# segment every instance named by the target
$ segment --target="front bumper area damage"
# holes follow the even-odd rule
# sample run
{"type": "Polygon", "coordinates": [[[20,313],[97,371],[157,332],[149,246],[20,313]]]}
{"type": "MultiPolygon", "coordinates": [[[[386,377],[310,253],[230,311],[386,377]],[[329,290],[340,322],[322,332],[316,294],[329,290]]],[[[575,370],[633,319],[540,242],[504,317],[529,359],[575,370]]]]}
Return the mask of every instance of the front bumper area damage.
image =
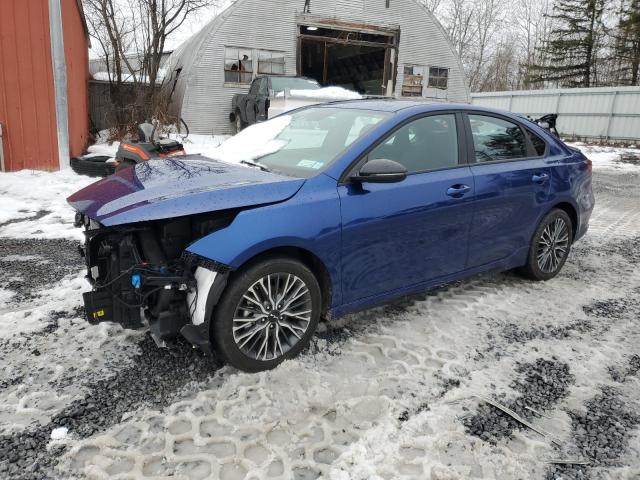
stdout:
{"type": "Polygon", "coordinates": [[[86,260],[88,281],[92,284],[92,290],[83,294],[87,319],[90,323],[111,322],[118,323],[125,328],[136,329],[147,327],[158,346],[165,346],[180,334],[192,344],[210,354],[209,318],[226,284],[228,267],[184,251],[190,240],[191,229],[184,224],[168,222],[157,224],[140,224],[115,227],[105,227],[79,214],[76,218],[76,225],[85,227],[85,243],[79,250],[86,260]]]}

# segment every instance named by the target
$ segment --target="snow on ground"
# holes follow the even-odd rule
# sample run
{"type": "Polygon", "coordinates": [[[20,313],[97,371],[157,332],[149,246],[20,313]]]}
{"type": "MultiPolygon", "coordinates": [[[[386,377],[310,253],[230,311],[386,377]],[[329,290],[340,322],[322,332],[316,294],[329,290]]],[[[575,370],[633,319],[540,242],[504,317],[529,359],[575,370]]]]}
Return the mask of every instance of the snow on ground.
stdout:
{"type": "MultiPolygon", "coordinates": [[[[136,82],[141,83],[150,83],[149,77],[146,75],[142,75],[124,74],[121,80],[125,83],[132,83],[136,82]]],[[[107,71],[100,71],[96,72],[92,75],[94,80],[105,81],[110,81],[110,73],[107,71]]],[[[158,85],[162,83],[166,74],[166,70],[161,68],[157,71],[156,84],[158,85]]]]}
{"type": "MultiPolygon", "coordinates": [[[[205,135],[191,134],[185,139],[181,136],[173,133],[170,137],[182,142],[185,148],[186,154],[199,154],[213,158],[218,147],[231,137],[224,135],[205,135]]],[[[119,142],[108,143],[106,140],[107,136],[105,131],[100,137],[98,142],[88,148],[88,152],[92,155],[102,155],[111,157],[115,157],[117,151],[119,146],[119,142]]]]}
{"type": "MultiPolygon", "coordinates": [[[[291,117],[283,116],[267,122],[252,125],[233,137],[221,135],[206,135],[190,134],[186,139],[177,134],[171,134],[170,137],[182,142],[187,154],[200,154],[212,159],[233,163],[238,163],[243,160],[251,161],[281,149],[285,142],[276,138],[291,121],[291,117]]],[[[101,135],[102,141],[89,147],[88,151],[93,155],[103,155],[115,157],[119,145],[118,141],[111,144],[104,141],[106,134],[101,135]]]]}
{"type": "Polygon", "coordinates": [[[20,221],[25,213],[15,207],[4,217],[0,232],[0,465],[0,478],[201,478],[454,479],[636,479],[640,477],[640,329],[640,166],[619,167],[619,157],[601,161],[599,148],[581,146],[594,160],[594,190],[597,202],[588,235],[576,244],[562,274],[550,282],[533,283],[511,273],[482,275],[323,326],[306,353],[272,371],[251,375],[211,362],[181,342],[169,350],[157,349],[147,334],[105,324],[91,327],[81,317],[82,261],[75,256],[70,213],[63,208],[65,196],[92,180],[67,174],[30,173],[0,174],[1,197],[29,207],[27,214],[54,208],[57,214],[46,214],[48,236],[36,233],[39,220],[20,221]],[[512,408],[548,437],[532,432],[477,398],[488,397],[512,408]],[[552,459],[588,460],[588,466],[552,466],[552,459]],[[35,179],[49,194],[37,190],[27,178],[35,179]]]}
{"type": "Polygon", "coordinates": [[[81,239],[82,235],[69,221],[75,214],[65,201],[68,194],[94,182],[95,179],[77,175],[70,170],[52,173],[23,170],[15,173],[0,173],[0,196],[2,203],[0,210],[0,237],[25,238],[70,238],[81,239]]]}
{"type": "Polygon", "coordinates": [[[629,147],[627,148],[603,145],[588,145],[580,142],[568,143],[571,146],[580,149],[587,157],[593,161],[594,167],[603,167],[621,170],[633,170],[640,165],[640,149],[635,147],[629,147]]]}

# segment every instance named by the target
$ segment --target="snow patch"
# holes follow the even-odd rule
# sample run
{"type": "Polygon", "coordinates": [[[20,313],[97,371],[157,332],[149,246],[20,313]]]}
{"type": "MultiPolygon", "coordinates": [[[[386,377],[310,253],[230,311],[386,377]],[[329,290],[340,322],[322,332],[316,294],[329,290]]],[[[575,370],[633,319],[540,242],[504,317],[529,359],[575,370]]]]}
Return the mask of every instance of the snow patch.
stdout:
{"type": "Polygon", "coordinates": [[[67,204],[66,199],[72,193],[96,181],[86,176],[80,176],[70,170],[65,170],[53,173],[39,171],[23,170],[18,172],[0,173],[0,194],[2,198],[2,209],[0,209],[0,237],[23,238],[61,238],[82,239],[82,232],[73,226],[74,210],[67,204]]]}
{"type": "MultiPolygon", "coordinates": [[[[148,75],[140,75],[124,74],[122,77],[122,82],[125,83],[135,83],[135,82],[147,84],[150,83],[148,75]]],[[[93,79],[100,81],[110,81],[112,78],[115,82],[115,78],[110,77],[109,72],[105,71],[100,71],[93,74],[93,79]]],[[[159,69],[157,75],[156,81],[156,85],[160,85],[163,81],[166,74],[165,69],[159,69]]]]}
{"type": "Polygon", "coordinates": [[[286,97],[293,97],[315,99],[328,101],[351,100],[363,99],[363,96],[358,93],[341,87],[334,86],[313,90],[290,90],[289,94],[285,96],[285,92],[280,92],[275,96],[279,98],[286,97]]]}
{"type": "Polygon", "coordinates": [[[282,116],[271,120],[253,125],[247,128],[236,135],[230,138],[216,148],[207,149],[206,153],[200,152],[204,155],[215,160],[231,163],[238,163],[244,160],[249,162],[278,151],[286,145],[286,141],[277,139],[278,135],[288,126],[291,121],[291,116],[282,116]]]}
{"type": "Polygon", "coordinates": [[[589,145],[579,142],[574,143],[567,143],[568,146],[578,149],[593,162],[594,168],[603,168],[630,171],[640,171],[640,149],[633,147],[618,147],[603,145],[589,145]],[[622,159],[632,157],[637,158],[637,164],[621,161],[622,159]]]}
{"type": "Polygon", "coordinates": [[[14,292],[10,290],[8,290],[0,288],[0,306],[4,305],[7,302],[14,296],[14,292]]]}
{"type": "Polygon", "coordinates": [[[60,428],[55,428],[51,433],[51,439],[55,441],[57,440],[61,440],[65,439],[68,433],[68,428],[64,427],[58,427],[60,428]]]}

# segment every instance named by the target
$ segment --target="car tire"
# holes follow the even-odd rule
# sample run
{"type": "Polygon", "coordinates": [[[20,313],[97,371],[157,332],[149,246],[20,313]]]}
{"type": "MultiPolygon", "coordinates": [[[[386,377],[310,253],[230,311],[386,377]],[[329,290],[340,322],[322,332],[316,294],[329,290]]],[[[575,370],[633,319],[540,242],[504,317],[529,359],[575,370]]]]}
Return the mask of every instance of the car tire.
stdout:
{"type": "Polygon", "coordinates": [[[573,229],[572,220],[566,212],[560,209],[553,209],[541,221],[535,232],[530,246],[527,263],[520,271],[525,277],[538,281],[545,281],[554,278],[562,269],[569,255],[573,239],[573,229]]]}
{"type": "Polygon", "coordinates": [[[234,120],[234,124],[235,134],[239,133],[247,127],[246,121],[245,123],[242,119],[242,118],[240,110],[236,110],[234,120]]]}
{"type": "Polygon", "coordinates": [[[257,372],[274,368],[283,361],[297,356],[309,343],[316,329],[321,314],[322,296],[318,281],[310,269],[297,260],[286,257],[273,257],[253,264],[237,272],[231,280],[213,313],[211,329],[212,342],[220,357],[233,366],[246,372],[257,372]]]}
{"type": "Polygon", "coordinates": [[[105,177],[115,173],[115,164],[106,162],[111,158],[107,156],[95,156],[93,157],[73,157],[70,161],[70,166],[74,172],[80,175],[85,175],[91,177],[105,177]]]}

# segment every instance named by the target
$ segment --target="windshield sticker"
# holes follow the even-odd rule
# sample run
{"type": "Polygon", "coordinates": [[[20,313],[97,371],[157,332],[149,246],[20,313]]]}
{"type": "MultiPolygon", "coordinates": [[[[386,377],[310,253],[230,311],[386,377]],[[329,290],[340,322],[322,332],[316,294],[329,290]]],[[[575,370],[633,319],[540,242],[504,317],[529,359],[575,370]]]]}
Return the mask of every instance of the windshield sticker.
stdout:
{"type": "Polygon", "coordinates": [[[324,162],[320,162],[311,160],[302,160],[296,165],[299,167],[312,169],[317,170],[321,168],[324,164],[324,162]]]}

